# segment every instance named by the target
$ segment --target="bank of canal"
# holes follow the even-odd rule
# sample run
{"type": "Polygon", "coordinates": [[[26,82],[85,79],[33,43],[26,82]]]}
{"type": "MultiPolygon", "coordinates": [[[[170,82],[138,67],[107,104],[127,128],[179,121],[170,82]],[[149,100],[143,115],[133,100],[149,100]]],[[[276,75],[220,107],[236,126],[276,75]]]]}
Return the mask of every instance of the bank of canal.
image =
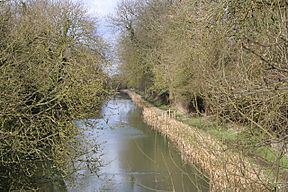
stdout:
{"type": "Polygon", "coordinates": [[[159,191],[194,192],[200,191],[202,192],[209,191],[209,182],[205,176],[198,172],[196,168],[183,162],[180,155],[175,146],[162,136],[150,128],[142,119],[141,111],[131,100],[126,94],[120,94],[106,103],[102,110],[102,119],[93,119],[77,122],[78,126],[86,129],[86,135],[88,140],[96,139],[98,143],[101,143],[100,148],[103,153],[102,159],[104,166],[100,168],[98,175],[90,173],[89,169],[80,171],[74,186],[70,187],[69,191],[73,192],[79,191],[83,192],[102,191],[133,192],[159,191]]]}

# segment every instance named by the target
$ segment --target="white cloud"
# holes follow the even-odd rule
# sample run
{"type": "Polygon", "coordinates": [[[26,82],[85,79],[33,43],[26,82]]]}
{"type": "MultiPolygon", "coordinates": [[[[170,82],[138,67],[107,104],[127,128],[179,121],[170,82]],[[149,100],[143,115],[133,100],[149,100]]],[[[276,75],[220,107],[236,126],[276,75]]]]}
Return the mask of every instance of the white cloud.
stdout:
{"type": "Polygon", "coordinates": [[[104,17],[108,15],[113,14],[113,12],[114,12],[118,2],[120,1],[118,0],[80,0],[88,10],[89,14],[95,15],[99,17],[104,17]]]}

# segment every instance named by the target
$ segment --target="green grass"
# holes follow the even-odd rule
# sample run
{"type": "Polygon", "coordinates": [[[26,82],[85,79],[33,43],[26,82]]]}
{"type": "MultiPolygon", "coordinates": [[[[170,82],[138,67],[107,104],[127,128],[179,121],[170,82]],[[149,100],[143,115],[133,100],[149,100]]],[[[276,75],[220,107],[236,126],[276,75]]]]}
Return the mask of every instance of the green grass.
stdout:
{"type": "MultiPolygon", "coordinates": [[[[275,150],[270,147],[264,146],[265,147],[260,147],[255,149],[255,154],[260,157],[267,162],[273,164],[277,163],[278,157],[278,156],[275,150]]],[[[283,156],[280,160],[280,167],[285,168],[283,169],[288,169],[288,160],[287,156],[283,156]]]]}
{"type": "Polygon", "coordinates": [[[185,117],[185,115],[178,114],[177,117],[178,120],[192,127],[194,127],[202,130],[208,133],[213,137],[223,142],[233,142],[237,140],[237,133],[235,130],[227,128],[228,127],[218,125],[217,123],[213,122],[203,118],[204,117],[185,117]]]}
{"type": "MultiPolygon", "coordinates": [[[[236,146],[240,143],[248,144],[248,147],[250,142],[252,141],[256,146],[256,138],[253,142],[253,138],[249,137],[245,134],[240,133],[234,130],[236,129],[230,128],[229,129],[227,125],[219,125],[216,123],[206,119],[202,117],[190,117],[186,115],[179,113],[177,113],[177,119],[182,122],[192,127],[200,129],[206,132],[214,138],[224,143],[224,144],[228,144],[232,149],[233,150],[238,150],[238,148],[234,147],[234,149],[233,148],[233,146],[236,146]]],[[[250,150],[252,155],[258,157],[269,164],[275,164],[277,160],[277,154],[275,150],[271,147],[267,146],[259,147],[252,147],[255,145],[251,144],[250,149],[246,150],[250,150]]],[[[288,170],[288,158],[287,156],[283,156],[280,160],[280,166],[283,170],[284,169],[288,170]]]]}
{"type": "MultiPolygon", "coordinates": [[[[268,146],[256,147],[258,138],[252,138],[248,135],[239,131],[234,127],[230,125],[220,125],[215,122],[204,117],[193,117],[182,113],[178,111],[174,108],[169,105],[164,105],[150,97],[151,98],[147,97],[144,99],[156,107],[166,111],[170,109],[176,112],[176,118],[180,121],[187,125],[204,131],[214,138],[220,141],[229,146],[232,150],[239,151],[239,148],[235,147],[240,143],[248,146],[247,151],[250,151],[251,156],[257,157],[269,164],[275,164],[277,160],[277,153],[273,148],[268,146]]],[[[288,171],[288,160],[287,156],[283,156],[280,160],[280,165],[283,171],[288,171]]]]}
{"type": "Polygon", "coordinates": [[[226,143],[236,141],[238,137],[237,138],[237,133],[235,133],[235,131],[228,129],[229,130],[221,129],[223,130],[215,129],[210,129],[212,130],[208,130],[208,133],[216,138],[221,141],[226,143]]]}

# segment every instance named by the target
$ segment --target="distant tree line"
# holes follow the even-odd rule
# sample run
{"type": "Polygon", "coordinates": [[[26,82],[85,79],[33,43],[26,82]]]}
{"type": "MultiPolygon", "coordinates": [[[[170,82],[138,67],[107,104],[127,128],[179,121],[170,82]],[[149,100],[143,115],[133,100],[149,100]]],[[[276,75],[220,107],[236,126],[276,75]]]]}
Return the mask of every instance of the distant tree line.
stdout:
{"type": "Polygon", "coordinates": [[[63,178],[71,173],[72,164],[75,158],[82,153],[76,136],[80,134],[80,130],[72,124],[74,120],[95,115],[99,110],[103,101],[108,93],[106,84],[107,76],[103,71],[107,59],[105,57],[106,44],[97,33],[97,26],[93,18],[88,17],[82,6],[71,1],[49,0],[6,0],[0,2],[0,129],[0,191],[15,191],[36,190],[39,186],[39,181],[43,182],[55,179],[55,174],[63,178]]]}

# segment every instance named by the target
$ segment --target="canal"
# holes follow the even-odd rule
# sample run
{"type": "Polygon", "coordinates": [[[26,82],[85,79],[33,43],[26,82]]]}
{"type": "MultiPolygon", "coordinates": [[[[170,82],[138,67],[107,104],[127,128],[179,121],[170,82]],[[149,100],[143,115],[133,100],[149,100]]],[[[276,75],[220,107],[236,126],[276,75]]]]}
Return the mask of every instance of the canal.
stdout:
{"type": "Polygon", "coordinates": [[[123,94],[118,94],[103,106],[100,119],[90,119],[76,122],[79,127],[85,130],[85,136],[88,140],[95,141],[99,144],[98,151],[102,164],[97,173],[91,172],[89,168],[84,168],[78,172],[74,183],[68,185],[68,191],[75,192],[113,191],[120,192],[173,191],[180,192],[209,191],[209,182],[194,166],[188,165],[181,159],[181,156],[173,144],[169,142],[166,138],[154,131],[144,123],[141,114],[141,109],[137,108],[128,96],[123,94]]]}

